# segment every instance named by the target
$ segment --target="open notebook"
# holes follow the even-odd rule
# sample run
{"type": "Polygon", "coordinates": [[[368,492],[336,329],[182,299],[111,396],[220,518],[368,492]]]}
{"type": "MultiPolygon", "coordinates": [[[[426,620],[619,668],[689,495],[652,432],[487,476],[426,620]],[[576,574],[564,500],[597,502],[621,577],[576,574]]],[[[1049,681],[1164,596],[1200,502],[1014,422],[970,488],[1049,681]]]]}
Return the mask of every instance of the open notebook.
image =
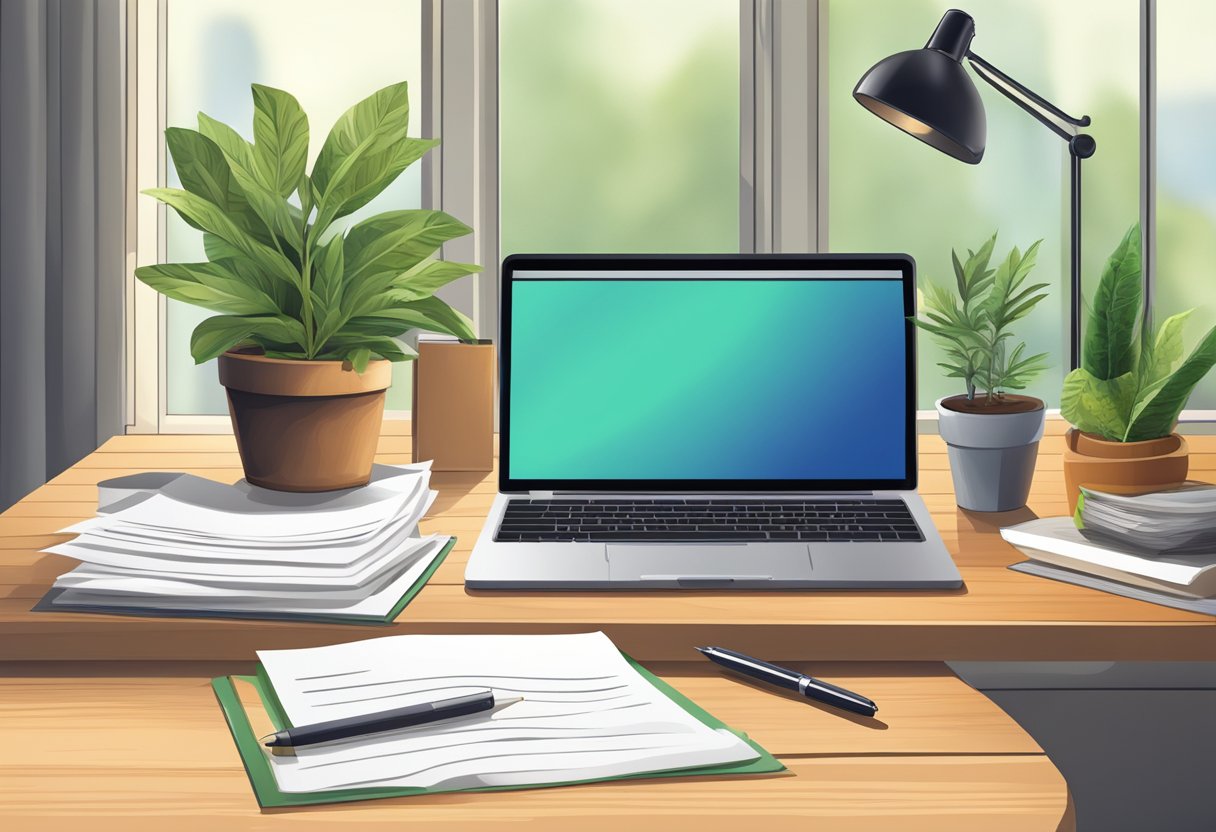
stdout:
{"type": "Polygon", "coordinates": [[[395,636],[320,648],[259,652],[261,666],[258,677],[223,677],[212,681],[261,806],[284,806],[447,791],[524,788],[632,777],[698,774],[748,774],[780,771],[784,767],[762,748],[721,723],[620,653],[603,633],[569,635],[421,635],[395,636]],[[374,712],[488,689],[507,697],[522,696],[525,700],[489,714],[334,743],[298,748],[295,757],[270,756],[255,737],[281,728],[374,712]]]}

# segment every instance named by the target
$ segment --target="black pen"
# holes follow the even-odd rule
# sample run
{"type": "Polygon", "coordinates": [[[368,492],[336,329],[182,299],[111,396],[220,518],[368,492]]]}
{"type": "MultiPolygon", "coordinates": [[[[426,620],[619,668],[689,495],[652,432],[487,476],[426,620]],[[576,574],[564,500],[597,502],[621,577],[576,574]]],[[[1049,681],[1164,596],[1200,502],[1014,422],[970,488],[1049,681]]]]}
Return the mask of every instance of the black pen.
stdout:
{"type": "Polygon", "coordinates": [[[787,668],[781,667],[725,648],[715,647],[697,647],[699,651],[712,661],[728,669],[776,686],[795,691],[808,698],[865,716],[873,716],[879,708],[872,700],[858,694],[787,668]]]}
{"type": "Polygon", "coordinates": [[[262,738],[266,746],[272,749],[292,748],[400,729],[483,712],[522,701],[522,697],[496,699],[492,690],[408,706],[392,710],[344,718],[282,730],[262,738]]]}

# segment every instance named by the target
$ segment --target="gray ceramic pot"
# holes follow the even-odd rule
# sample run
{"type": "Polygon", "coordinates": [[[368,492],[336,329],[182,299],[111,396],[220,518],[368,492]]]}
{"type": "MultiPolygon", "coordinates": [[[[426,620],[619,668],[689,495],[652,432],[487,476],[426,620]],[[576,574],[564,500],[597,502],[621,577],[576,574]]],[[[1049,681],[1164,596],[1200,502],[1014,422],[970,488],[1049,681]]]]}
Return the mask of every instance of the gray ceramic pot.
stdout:
{"type": "Polygon", "coordinates": [[[943,408],[940,399],[935,403],[939,418],[939,432],[947,445],[957,504],[964,509],[979,511],[1008,511],[1024,506],[1031,486],[1039,442],[1044,432],[1045,409],[1013,414],[970,414],[957,412],[943,408]]]}

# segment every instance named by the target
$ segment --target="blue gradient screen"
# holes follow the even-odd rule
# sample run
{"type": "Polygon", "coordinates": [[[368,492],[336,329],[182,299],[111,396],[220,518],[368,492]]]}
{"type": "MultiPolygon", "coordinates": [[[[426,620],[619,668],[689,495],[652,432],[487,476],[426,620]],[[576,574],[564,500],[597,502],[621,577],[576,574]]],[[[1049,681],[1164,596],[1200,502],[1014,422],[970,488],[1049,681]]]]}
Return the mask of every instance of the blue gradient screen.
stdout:
{"type": "Polygon", "coordinates": [[[545,480],[901,480],[905,478],[905,314],[900,276],[798,279],[759,277],[680,279],[667,276],[628,279],[528,278],[522,270],[513,282],[510,316],[509,478],[545,480]]]}

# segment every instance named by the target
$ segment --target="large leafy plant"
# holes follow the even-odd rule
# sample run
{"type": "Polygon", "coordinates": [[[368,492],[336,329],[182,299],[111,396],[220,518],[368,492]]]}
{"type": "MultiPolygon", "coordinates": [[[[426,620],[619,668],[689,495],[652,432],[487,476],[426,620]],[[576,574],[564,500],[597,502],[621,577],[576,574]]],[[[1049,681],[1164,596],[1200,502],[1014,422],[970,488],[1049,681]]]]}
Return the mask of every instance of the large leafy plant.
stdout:
{"type": "Polygon", "coordinates": [[[1061,415],[1077,428],[1112,441],[1129,442],[1165,437],[1171,433],[1192,390],[1216,362],[1216,327],[1212,328],[1188,357],[1179,364],[1184,352],[1182,337],[1183,325],[1194,309],[1174,315],[1154,329],[1141,319],[1142,296],[1140,226],[1136,224],[1129,230],[1105,264],[1090,312],[1082,352],[1082,366],[1065,377],[1061,401],[1061,415]]]}
{"type": "Polygon", "coordinates": [[[978,389],[985,391],[987,404],[992,404],[1008,389],[1023,389],[1031,378],[1047,366],[1045,353],[1025,356],[1025,343],[1012,344],[1011,325],[1028,314],[1046,295],[1041,292],[1048,284],[1024,285],[1034,266],[1041,241],[1036,241],[1023,253],[1015,246],[994,270],[989,267],[996,240],[995,233],[976,251],[968,250],[965,262],[952,249],[952,261],[955,277],[953,291],[931,283],[926,284],[923,319],[912,318],[912,322],[933,335],[945,351],[947,361],[938,364],[948,376],[963,379],[968,400],[974,400],[978,389]]]}
{"type": "Polygon", "coordinates": [[[174,209],[191,226],[202,231],[207,262],[150,265],[138,268],[135,276],[164,295],[221,313],[202,322],[191,335],[191,354],[198,364],[239,345],[259,346],[268,356],[303,360],[348,360],[360,373],[374,356],[399,361],[415,357],[397,338],[414,329],[475,338],[469,320],[432,294],[446,283],[479,270],[475,265],[442,261],[433,256],[442,243],[470,232],[471,228],[439,210],[396,210],[372,216],[343,231],[335,223],[368,203],[439,141],[406,137],[409,109],[406,83],[385,87],[352,107],[333,126],[308,174],[309,122],[295,97],[281,90],[254,84],[254,140],[251,144],[230,127],[199,113],[197,130],[169,127],[164,136],[183,188],[156,188],[144,192],[174,209]]]}

